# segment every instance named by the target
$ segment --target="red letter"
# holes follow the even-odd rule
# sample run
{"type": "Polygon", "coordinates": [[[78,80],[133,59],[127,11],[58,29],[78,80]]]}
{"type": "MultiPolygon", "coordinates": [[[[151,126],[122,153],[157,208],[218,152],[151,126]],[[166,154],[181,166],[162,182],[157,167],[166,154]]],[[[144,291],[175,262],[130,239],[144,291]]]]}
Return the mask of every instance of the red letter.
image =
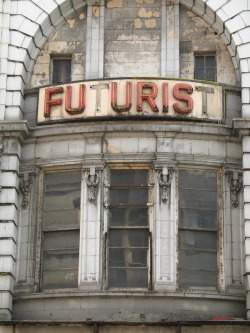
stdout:
{"type": "Polygon", "coordinates": [[[54,94],[62,93],[63,92],[63,88],[61,87],[57,87],[55,88],[49,88],[45,90],[45,97],[44,106],[45,104],[44,111],[44,117],[49,118],[50,116],[50,107],[56,105],[61,105],[62,103],[62,99],[57,99],[51,100],[51,95],[54,94]]]}
{"type": "Polygon", "coordinates": [[[158,91],[157,87],[155,83],[148,83],[138,82],[137,85],[137,111],[143,111],[142,105],[142,101],[145,100],[148,102],[151,108],[154,112],[158,112],[159,110],[154,100],[156,98],[158,91]],[[151,94],[143,94],[143,90],[144,88],[148,88],[152,90],[151,94]]]}
{"type": "Polygon", "coordinates": [[[131,82],[126,82],[126,104],[121,106],[118,106],[117,103],[117,84],[116,82],[112,82],[111,85],[111,106],[114,111],[118,112],[122,112],[129,111],[132,105],[132,86],[131,82]]]}
{"type": "Polygon", "coordinates": [[[65,99],[65,110],[71,115],[78,114],[80,114],[84,111],[85,107],[85,85],[83,84],[82,83],[79,87],[79,101],[78,103],[79,107],[77,108],[72,108],[72,86],[66,86],[65,99]]]}
{"type": "Polygon", "coordinates": [[[173,90],[173,94],[176,99],[181,101],[185,101],[187,104],[187,106],[186,107],[182,107],[178,104],[180,103],[174,103],[173,106],[175,112],[182,114],[186,114],[190,113],[193,109],[193,99],[189,96],[185,94],[185,95],[180,93],[180,90],[184,90],[187,91],[188,94],[192,94],[193,93],[193,89],[191,85],[185,84],[180,83],[175,85],[173,90]]]}
{"type": "Polygon", "coordinates": [[[166,83],[163,83],[162,102],[163,100],[163,108],[162,112],[165,113],[167,113],[169,110],[168,92],[168,83],[164,82],[166,83]]]}

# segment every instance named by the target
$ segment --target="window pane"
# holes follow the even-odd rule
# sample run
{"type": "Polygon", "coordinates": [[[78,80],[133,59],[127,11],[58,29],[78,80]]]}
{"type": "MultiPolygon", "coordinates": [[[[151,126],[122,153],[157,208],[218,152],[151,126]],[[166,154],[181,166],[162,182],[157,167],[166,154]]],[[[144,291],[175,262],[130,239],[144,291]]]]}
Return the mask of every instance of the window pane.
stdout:
{"type": "Polygon", "coordinates": [[[122,287],[137,288],[147,288],[148,286],[148,269],[133,269],[125,268],[117,269],[110,268],[109,271],[109,287],[116,288],[122,287]]]}
{"type": "Polygon", "coordinates": [[[63,250],[45,250],[43,255],[44,265],[44,270],[54,270],[62,268],[77,268],[78,266],[79,255],[78,248],[77,249],[63,250]]]}
{"type": "Polygon", "coordinates": [[[206,56],[205,59],[205,66],[208,67],[215,67],[215,56],[206,56]]]}
{"type": "Polygon", "coordinates": [[[180,189],[179,200],[179,204],[180,208],[188,208],[205,209],[209,209],[216,210],[217,208],[217,196],[216,192],[212,192],[201,190],[192,190],[194,189],[188,190],[184,189],[180,189]]]}
{"type": "Polygon", "coordinates": [[[180,230],[179,233],[179,246],[182,248],[190,248],[209,249],[213,250],[217,248],[217,233],[215,232],[201,231],[188,231],[180,230]]]}
{"type": "Polygon", "coordinates": [[[44,235],[44,249],[61,249],[74,248],[78,248],[79,244],[79,232],[78,230],[74,230],[72,231],[66,231],[46,232],[44,235]]]}
{"type": "Polygon", "coordinates": [[[67,269],[65,270],[44,271],[43,272],[43,288],[44,290],[49,289],[72,288],[76,288],[78,283],[78,270],[76,269],[67,269]]]}
{"type": "Polygon", "coordinates": [[[112,169],[110,174],[111,178],[111,182],[113,185],[120,184],[144,184],[148,185],[148,170],[144,169],[112,169]]]}
{"type": "Polygon", "coordinates": [[[129,208],[111,208],[109,214],[109,222],[110,226],[147,226],[148,224],[148,212],[147,208],[133,208],[127,207],[129,208]]]}
{"type": "Polygon", "coordinates": [[[147,249],[134,249],[124,248],[120,249],[114,248],[116,249],[110,249],[109,254],[109,266],[112,267],[147,267],[147,249]]]}
{"type": "Polygon", "coordinates": [[[211,229],[217,229],[217,212],[215,209],[214,211],[189,209],[181,209],[183,208],[179,209],[179,226],[182,227],[198,228],[211,229]]]}
{"type": "Polygon", "coordinates": [[[205,69],[201,69],[197,68],[195,70],[195,79],[199,80],[203,80],[205,79],[204,70],[205,69]]]}
{"type": "Polygon", "coordinates": [[[217,272],[215,271],[208,271],[188,270],[180,269],[179,272],[179,284],[180,288],[190,289],[194,289],[213,288],[213,290],[215,290],[217,286],[217,272]]]}
{"type": "Polygon", "coordinates": [[[68,209],[79,208],[80,204],[80,192],[77,188],[77,190],[62,191],[54,192],[46,192],[44,198],[44,209],[49,211],[54,210],[63,210],[68,209]]]}
{"type": "Polygon", "coordinates": [[[68,189],[80,189],[80,185],[81,185],[80,181],[81,177],[81,173],[78,171],[69,171],[67,172],[47,173],[45,176],[45,191],[70,190],[68,189]]]}
{"type": "Polygon", "coordinates": [[[125,230],[121,229],[123,230],[110,230],[109,237],[110,235],[109,242],[109,246],[112,247],[126,247],[124,248],[131,247],[148,247],[148,230],[125,230]]]}
{"type": "Polygon", "coordinates": [[[216,190],[217,188],[217,176],[215,172],[203,171],[205,172],[186,170],[180,170],[179,175],[179,177],[180,187],[183,188],[203,189],[210,190],[216,190]]]}
{"type": "Polygon", "coordinates": [[[47,212],[44,213],[44,230],[49,230],[73,228],[79,228],[79,217],[80,211],[79,209],[75,210],[70,209],[72,210],[59,210],[47,212]]]}
{"type": "Polygon", "coordinates": [[[199,250],[180,250],[179,255],[179,266],[180,268],[193,269],[208,270],[212,270],[216,271],[217,269],[217,256],[216,252],[203,251],[199,250]]]}
{"type": "Polygon", "coordinates": [[[204,56],[195,56],[195,67],[204,68],[204,56]]]}
{"type": "Polygon", "coordinates": [[[52,83],[63,83],[70,82],[71,78],[71,59],[58,59],[60,60],[54,59],[53,62],[53,66],[52,83]]]}
{"type": "Polygon", "coordinates": [[[206,68],[206,80],[211,81],[215,81],[215,69],[213,68],[206,68]]]}
{"type": "Polygon", "coordinates": [[[114,204],[121,203],[119,204],[126,203],[131,203],[136,204],[134,203],[141,204],[146,204],[148,201],[148,189],[146,188],[137,188],[123,189],[119,188],[121,189],[111,189],[110,191],[111,205],[114,204]]]}

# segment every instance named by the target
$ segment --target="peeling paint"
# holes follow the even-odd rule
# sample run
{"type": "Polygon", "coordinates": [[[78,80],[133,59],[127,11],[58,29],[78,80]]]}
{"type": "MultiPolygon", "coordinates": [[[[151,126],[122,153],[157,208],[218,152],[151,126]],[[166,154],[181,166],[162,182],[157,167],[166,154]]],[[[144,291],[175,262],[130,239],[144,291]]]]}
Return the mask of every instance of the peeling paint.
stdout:
{"type": "Polygon", "coordinates": [[[151,4],[155,3],[155,0],[136,0],[137,3],[143,4],[143,2],[147,4],[151,4]]]}
{"type": "Polygon", "coordinates": [[[70,29],[72,29],[73,28],[75,23],[75,19],[68,19],[67,21],[70,29]]]}
{"type": "Polygon", "coordinates": [[[142,23],[140,19],[138,18],[136,18],[133,25],[135,29],[136,28],[142,28],[142,23]]]}
{"type": "Polygon", "coordinates": [[[107,8],[122,8],[123,6],[123,0],[112,0],[107,3],[107,8]]]}
{"type": "Polygon", "coordinates": [[[156,18],[160,17],[160,12],[158,8],[157,10],[153,12],[153,17],[157,17],[156,18]]]}
{"type": "Polygon", "coordinates": [[[94,5],[92,8],[92,10],[93,16],[97,18],[100,17],[100,6],[98,5],[94,5]]]}
{"type": "Polygon", "coordinates": [[[145,20],[145,27],[148,28],[155,28],[156,26],[156,20],[154,19],[147,19],[149,20],[145,20]]]}
{"type": "Polygon", "coordinates": [[[85,18],[85,14],[83,13],[82,12],[79,16],[79,19],[82,20],[85,18]]]}
{"type": "Polygon", "coordinates": [[[148,11],[144,8],[141,8],[138,13],[138,16],[144,18],[151,18],[153,14],[152,11],[148,11]]]}

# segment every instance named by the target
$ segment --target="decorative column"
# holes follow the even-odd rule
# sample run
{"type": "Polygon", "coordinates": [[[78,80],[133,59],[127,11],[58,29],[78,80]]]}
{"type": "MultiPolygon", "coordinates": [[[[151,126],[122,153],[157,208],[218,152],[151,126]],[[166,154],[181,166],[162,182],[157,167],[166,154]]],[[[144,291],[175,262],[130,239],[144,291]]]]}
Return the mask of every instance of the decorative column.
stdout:
{"type": "Polygon", "coordinates": [[[175,186],[174,167],[169,166],[165,163],[155,165],[156,180],[155,181],[155,208],[154,206],[155,214],[155,249],[153,250],[154,256],[153,262],[155,263],[154,272],[154,290],[175,290],[176,286],[176,238],[175,229],[176,218],[175,207],[175,186]]]}
{"type": "Polygon", "coordinates": [[[95,166],[83,167],[82,188],[82,202],[83,212],[81,220],[81,247],[80,260],[80,289],[87,290],[99,290],[101,287],[101,269],[100,265],[101,261],[101,211],[102,207],[101,202],[101,189],[102,173],[103,167],[97,165],[95,166]]]}
{"type": "Polygon", "coordinates": [[[105,0],[87,0],[87,30],[86,53],[86,64],[85,79],[90,79],[103,78],[104,56],[104,22],[105,4],[105,0]]]}
{"type": "Polygon", "coordinates": [[[162,25],[161,30],[162,28],[161,39],[161,76],[168,77],[179,77],[179,0],[162,0],[162,10],[161,8],[162,15],[162,25]]]}

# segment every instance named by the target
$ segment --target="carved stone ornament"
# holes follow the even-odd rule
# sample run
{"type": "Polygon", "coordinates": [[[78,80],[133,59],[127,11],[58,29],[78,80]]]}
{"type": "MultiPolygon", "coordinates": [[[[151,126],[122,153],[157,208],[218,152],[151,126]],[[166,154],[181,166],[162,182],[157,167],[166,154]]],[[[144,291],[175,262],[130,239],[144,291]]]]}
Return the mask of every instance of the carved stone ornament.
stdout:
{"type": "Polygon", "coordinates": [[[1,165],[2,161],[3,147],[3,137],[0,137],[0,193],[1,191],[1,187],[2,189],[1,184],[1,165]]]}
{"type": "Polygon", "coordinates": [[[231,202],[233,207],[237,208],[239,204],[238,198],[238,194],[241,190],[243,185],[242,182],[242,173],[234,171],[227,171],[226,174],[228,178],[228,181],[230,189],[231,195],[231,202]]]}
{"type": "Polygon", "coordinates": [[[169,189],[172,181],[174,169],[172,168],[163,167],[161,171],[159,171],[157,176],[159,184],[161,188],[161,198],[162,202],[166,203],[169,199],[169,189]]]}
{"type": "Polygon", "coordinates": [[[89,194],[88,192],[89,201],[93,203],[96,201],[97,188],[99,184],[100,177],[98,171],[97,173],[94,167],[92,168],[90,168],[90,170],[86,175],[86,185],[87,183],[89,194]]]}
{"type": "Polygon", "coordinates": [[[29,204],[29,195],[32,183],[33,183],[33,179],[35,174],[33,173],[30,173],[26,174],[21,174],[20,177],[21,178],[19,186],[20,190],[21,191],[23,195],[22,206],[23,208],[27,208],[29,204]]]}

